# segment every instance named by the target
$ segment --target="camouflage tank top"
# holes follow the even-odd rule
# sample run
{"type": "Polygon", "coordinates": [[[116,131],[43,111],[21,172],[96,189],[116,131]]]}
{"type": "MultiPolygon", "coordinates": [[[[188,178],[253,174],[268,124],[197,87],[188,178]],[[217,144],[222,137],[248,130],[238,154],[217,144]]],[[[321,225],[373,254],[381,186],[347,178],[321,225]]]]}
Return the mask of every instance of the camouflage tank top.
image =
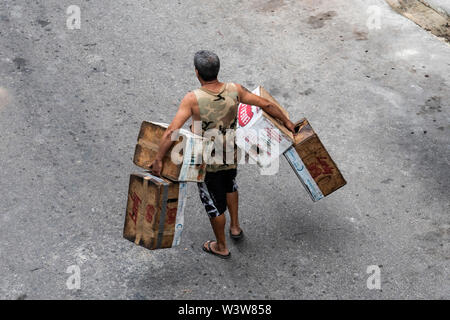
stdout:
{"type": "MultiPolygon", "coordinates": [[[[234,142],[234,132],[236,128],[236,122],[238,103],[238,93],[236,85],[232,83],[225,83],[218,94],[204,88],[200,88],[193,91],[196,96],[200,112],[200,115],[202,123],[202,131],[204,135],[207,130],[216,129],[222,134],[224,142],[223,151],[222,163],[218,163],[208,164],[206,168],[206,172],[214,172],[224,170],[233,169],[237,167],[237,151],[234,142]],[[233,138],[225,141],[225,137],[230,128],[233,132],[233,138]],[[227,141],[229,145],[228,148],[225,144],[227,141]],[[226,152],[228,151],[228,158],[226,152]]],[[[215,155],[213,151],[212,156],[215,155]]]]}

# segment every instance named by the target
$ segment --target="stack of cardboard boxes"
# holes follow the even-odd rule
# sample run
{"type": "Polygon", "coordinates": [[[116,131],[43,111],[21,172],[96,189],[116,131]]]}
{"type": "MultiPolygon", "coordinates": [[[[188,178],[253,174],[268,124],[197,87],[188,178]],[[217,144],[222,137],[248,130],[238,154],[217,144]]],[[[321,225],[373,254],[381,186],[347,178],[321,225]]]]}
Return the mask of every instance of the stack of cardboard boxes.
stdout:
{"type": "MultiPolygon", "coordinates": [[[[148,249],[168,248],[179,245],[184,223],[184,213],[186,202],[187,182],[203,182],[206,172],[206,166],[202,158],[205,139],[181,128],[173,146],[163,160],[162,178],[153,176],[148,172],[131,174],[128,195],[127,209],[123,236],[127,239],[148,249]]],[[[236,131],[236,144],[256,162],[263,167],[276,160],[283,154],[314,202],[318,201],[346,184],[345,180],[339,170],[307,120],[303,119],[297,122],[294,135],[275,119],[257,107],[243,104],[239,104],[237,113],[238,127],[236,131]]],[[[135,150],[134,163],[138,166],[147,170],[155,158],[162,136],[168,124],[143,121],[135,150]]],[[[288,114],[274,98],[262,87],[258,87],[252,92],[271,101],[289,118],[288,114]]]]}
{"type": "MultiPolygon", "coordinates": [[[[157,177],[147,172],[133,173],[130,178],[125,223],[123,234],[125,238],[137,244],[149,249],[169,248],[179,245],[184,224],[184,215],[187,193],[187,181],[200,182],[204,180],[205,173],[205,165],[194,160],[201,159],[203,138],[195,135],[189,131],[182,129],[177,134],[176,141],[163,160],[163,166],[162,177],[157,177]]],[[[138,166],[147,170],[154,160],[163,134],[167,127],[167,124],[143,121],[140,129],[133,162],[138,166]]]]}

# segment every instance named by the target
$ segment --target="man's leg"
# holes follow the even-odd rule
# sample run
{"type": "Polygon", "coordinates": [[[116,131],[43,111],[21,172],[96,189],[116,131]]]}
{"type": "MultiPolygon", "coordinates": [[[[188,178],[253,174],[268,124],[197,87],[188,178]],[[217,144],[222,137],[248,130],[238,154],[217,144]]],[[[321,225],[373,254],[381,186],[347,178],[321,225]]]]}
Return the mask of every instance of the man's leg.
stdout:
{"type": "MultiPolygon", "coordinates": [[[[213,173],[206,173],[205,182],[198,183],[200,198],[204,206],[209,217],[212,228],[216,238],[216,241],[211,242],[210,247],[213,252],[223,255],[227,255],[229,251],[226,245],[225,229],[226,219],[225,215],[226,207],[226,192],[223,188],[219,174],[213,173]]],[[[208,250],[208,242],[205,242],[203,246],[208,250]]]]}
{"type": "Polygon", "coordinates": [[[230,214],[230,220],[231,218],[230,226],[230,230],[233,236],[234,235],[239,235],[241,231],[240,224],[239,226],[238,211],[238,204],[239,198],[238,191],[234,191],[236,192],[228,193],[226,194],[227,200],[227,207],[230,214]]]}
{"type": "MultiPolygon", "coordinates": [[[[222,214],[218,216],[213,218],[210,218],[210,222],[214,232],[217,241],[211,243],[211,249],[215,252],[225,255],[226,255],[230,252],[229,251],[226,244],[225,229],[226,219],[225,214],[222,214]]],[[[205,248],[207,248],[207,244],[205,242],[205,248]]]]}

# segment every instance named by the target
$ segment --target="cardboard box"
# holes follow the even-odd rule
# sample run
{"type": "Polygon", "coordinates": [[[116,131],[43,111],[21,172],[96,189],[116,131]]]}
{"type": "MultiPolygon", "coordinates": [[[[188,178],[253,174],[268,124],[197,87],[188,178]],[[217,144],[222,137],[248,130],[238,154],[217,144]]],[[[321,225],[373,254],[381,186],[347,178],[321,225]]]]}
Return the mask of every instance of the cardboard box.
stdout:
{"type": "MultiPolygon", "coordinates": [[[[283,154],[288,148],[292,146],[294,139],[293,134],[278,121],[266,113],[259,107],[247,105],[241,103],[238,107],[238,126],[236,132],[236,144],[254,160],[261,166],[266,166],[283,154]]],[[[289,118],[287,111],[283,109],[275,99],[262,87],[259,86],[251,92],[265,98],[272,102],[289,118]]]]}
{"type": "MultiPolygon", "coordinates": [[[[180,129],[178,139],[174,144],[166,155],[163,160],[163,169],[160,175],[174,181],[182,181],[203,182],[206,172],[206,165],[203,161],[202,154],[203,143],[204,139],[185,129],[180,129]],[[178,163],[171,160],[178,158],[178,163]]],[[[147,170],[155,158],[159,147],[160,141],[168,125],[163,123],[149,122],[144,121],[142,123],[135,151],[133,162],[138,166],[147,170]]]]}
{"type": "Polygon", "coordinates": [[[306,119],[301,119],[296,125],[296,131],[297,133],[294,137],[295,141],[293,146],[287,150],[284,154],[289,163],[304,186],[311,196],[313,201],[317,201],[330,194],[346,184],[345,180],[334,162],[321,142],[319,138],[306,119]]]}
{"type": "Polygon", "coordinates": [[[124,238],[144,247],[151,250],[163,248],[170,248],[180,244],[184,221],[184,214],[187,192],[187,182],[172,182],[162,178],[156,177],[148,173],[134,173],[130,177],[125,223],[123,234],[124,238]]]}

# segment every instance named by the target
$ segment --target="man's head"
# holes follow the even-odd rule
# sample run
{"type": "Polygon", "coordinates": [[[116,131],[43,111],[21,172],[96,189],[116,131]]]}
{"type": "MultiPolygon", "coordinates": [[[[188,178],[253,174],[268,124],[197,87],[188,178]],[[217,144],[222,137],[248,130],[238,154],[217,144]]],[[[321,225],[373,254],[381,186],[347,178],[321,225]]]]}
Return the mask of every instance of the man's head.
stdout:
{"type": "Polygon", "coordinates": [[[194,58],[194,65],[198,75],[202,80],[207,81],[211,81],[216,79],[219,72],[220,66],[220,61],[218,56],[214,53],[206,50],[202,50],[195,53],[194,58]]]}

